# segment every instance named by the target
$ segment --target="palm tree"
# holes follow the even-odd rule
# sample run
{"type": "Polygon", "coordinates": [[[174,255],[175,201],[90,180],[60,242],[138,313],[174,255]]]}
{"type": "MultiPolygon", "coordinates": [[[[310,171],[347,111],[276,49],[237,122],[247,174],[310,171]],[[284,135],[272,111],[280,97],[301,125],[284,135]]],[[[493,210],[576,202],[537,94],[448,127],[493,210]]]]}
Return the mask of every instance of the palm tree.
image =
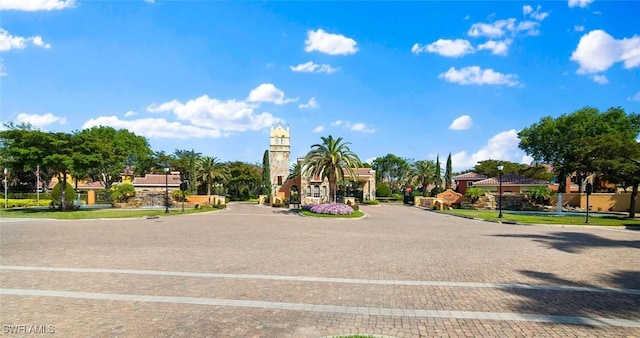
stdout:
{"type": "Polygon", "coordinates": [[[288,179],[292,179],[300,175],[301,173],[301,167],[298,162],[291,164],[289,171],[289,174],[288,179]]]}
{"type": "Polygon", "coordinates": [[[205,156],[205,157],[200,158],[196,164],[196,172],[197,178],[203,182],[207,187],[207,195],[210,201],[211,190],[211,186],[215,181],[224,180],[228,180],[230,176],[229,170],[225,164],[218,162],[216,157],[205,156]]]}
{"type": "Polygon", "coordinates": [[[327,178],[329,182],[329,187],[330,201],[335,202],[336,198],[337,182],[344,179],[344,169],[348,172],[352,179],[356,180],[356,175],[354,169],[361,167],[362,163],[358,156],[348,148],[349,142],[344,143],[341,137],[335,139],[330,135],[327,137],[321,137],[323,144],[315,144],[311,146],[312,150],[309,151],[305,157],[303,168],[303,174],[306,175],[318,176],[322,178],[327,178]]]}
{"type": "Polygon", "coordinates": [[[436,165],[433,161],[427,160],[420,160],[412,163],[409,174],[409,178],[411,183],[422,185],[423,189],[423,197],[428,197],[428,184],[433,183],[436,175],[436,165]]]}

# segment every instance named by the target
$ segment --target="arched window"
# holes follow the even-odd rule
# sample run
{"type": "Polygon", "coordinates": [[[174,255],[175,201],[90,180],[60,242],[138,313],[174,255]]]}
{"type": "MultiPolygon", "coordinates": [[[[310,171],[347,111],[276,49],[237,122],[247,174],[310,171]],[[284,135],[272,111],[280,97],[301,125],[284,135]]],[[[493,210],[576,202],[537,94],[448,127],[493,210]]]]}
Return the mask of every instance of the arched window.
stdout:
{"type": "Polygon", "coordinates": [[[311,188],[312,187],[308,186],[306,188],[306,196],[309,197],[311,196],[311,188]]]}
{"type": "Polygon", "coordinates": [[[316,185],[315,187],[314,185],[314,196],[312,197],[319,198],[320,196],[320,187],[316,185]]]}
{"type": "Polygon", "coordinates": [[[276,145],[280,145],[280,138],[276,137],[275,139],[275,143],[276,145]]]}
{"type": "Polygon", "coordinates": [[[322,188],[322,197],[327,197],[327,188],[328,187],[324,186],[322,188]]]}

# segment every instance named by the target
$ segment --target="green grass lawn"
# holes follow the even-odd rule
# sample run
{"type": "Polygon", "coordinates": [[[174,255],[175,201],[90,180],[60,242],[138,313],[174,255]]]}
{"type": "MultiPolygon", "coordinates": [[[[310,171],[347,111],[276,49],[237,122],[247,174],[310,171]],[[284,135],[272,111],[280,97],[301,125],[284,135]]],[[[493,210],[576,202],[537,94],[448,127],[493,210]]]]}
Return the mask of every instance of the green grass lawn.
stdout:
{"type": "Polygon", "coordinates": [[[299,212],[303,215],[312,217],[331,218],[359,218],[364,216],[364,213],[360,211],[355,211],[351,214],[345,215],[338,215],[320,214],[314,213],[310,211],[306,210],[299,210],[299,212]]]}
{"type": "Polygon", "coordinates": [[[123,209],[119,208],[107,209],[89,209],[69,211],[64,212],[41,208],[25,208],[21,209],[0,209],[0,218],[38,218],[61,219],[87,219],[110,218],[134,218],[158,216],[172,216],[220,210],[218,209],[187,209],[183,212],[179,209],[170,209],[170,213],[165,214],[165,209],[123,209]]]}
{"type": "MultiPolygon", "coordinates": [[[[499,220],[509,222],[514,222],[532,224],[556,224],[579,225],[586,225],[586,216],[572,216],[536,215],[512,214],[503,212],[503,219],[498,218],[499,212],[494,210],[479,210],[455,209],[453,210],[437,211],[444,214],[459,215],[469,217],[495,221],[499,220]]],[[[640,219],[634,219],[612,216],[608,217],[589,217],[589,225],[616,226],[640,226],[640,219]]]]}

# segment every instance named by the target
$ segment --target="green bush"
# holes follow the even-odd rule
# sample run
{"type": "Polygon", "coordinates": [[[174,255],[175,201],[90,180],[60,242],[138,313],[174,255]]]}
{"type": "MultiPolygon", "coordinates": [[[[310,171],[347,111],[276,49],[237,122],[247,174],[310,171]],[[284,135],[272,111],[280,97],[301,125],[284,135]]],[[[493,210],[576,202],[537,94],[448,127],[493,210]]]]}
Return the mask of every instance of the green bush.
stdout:
{"type": "Polygon", "coordinates": [[[398,201],[402,201],[403,200],[403,196],[400,194],[392,194],[392,196],[391,196],[394,200],[398,201]]]}
{"type": "MultiPolygon", "coordinates": [[[[62,193],[61,182],[58,182],[51,191],[51,195],[52,199],[51,206],[57,209],[62,207],[62,193]]],[[[71,184],[67,182],[66,187],[64,191],[65,203],[65,209],[69,210],[75,208],[74,204],[75,200],[75,192],[71,184]]]]}
{"type": "Polygon", "coordinates": [[[380,203],[380,201],[378,200],[365,200],[367,201],[362,201],[361,204],[366,205],[379,205],[380,203]]]}
{"type": "Polygon", "coordinates": [[[172,199],[178,202],[180,202],[187,201],[190,194],[190,192],[188,191],[184,191],[184,196],[183,193],[181,190],[173,190],[171,193],[171,195],[172,199]]]}
{"type": "Polygon", "coordinates": [[[555,193],[548,188],[549,187],[543,186],[538,186],[536,187],[532,187],[526,194],[529,199],[534,202],[540,204],[547,204],[550,198],[550,197],[555,193]]]}
{"type": "Polygon", "coordinates": [[[466,197],[470,198],[473,203],[475,203],[479,198],[485,194],[485,192],[483,189],[476,187],[472,187],[468,189],[467,189],[464,195],[466,197]]]}
{"type": "Polygon", "coordinates": [[[130,183],[122,183],[124,184],[113,185],[112,190],[111,197],[113,201],[118,202],[127,202],[131,197],[135,196],[135,190],[134,186],[130,183]]]}
{"type": "Polygon", "coordinates": [[[359,211],[359,205],[357,204],[353,205],[350,206],[353,208],[354,212],[357,211],[359,211]]]}
{"type": "Polygon", "coordinates": [[[392,196],[391,191],[387,184],[383,183],[380,183],[376,188],[376,196],[381,197],[390,197],[392,196]]]}

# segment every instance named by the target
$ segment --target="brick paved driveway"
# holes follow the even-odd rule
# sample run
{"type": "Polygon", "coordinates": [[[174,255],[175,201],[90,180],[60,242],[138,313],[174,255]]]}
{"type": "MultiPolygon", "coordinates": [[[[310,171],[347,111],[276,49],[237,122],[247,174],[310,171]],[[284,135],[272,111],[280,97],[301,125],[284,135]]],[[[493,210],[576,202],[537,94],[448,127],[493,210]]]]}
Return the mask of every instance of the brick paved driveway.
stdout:
{"type": "Polygon", "coordinates": [[[222,336],[261,337],[317,337],[339,334],[368,333],[403,337],[530,336],[640,336],[640,232],[582,227],[507,225],[452,217],[404,206],[363,206],[369,217],[357,220],[335,220],[302,217],[282,210],[247,204],[231,204],[228,210],[213,213],[146,219],[74,221],[0,220],[0,319],[3,336],[39,336],[41,331],[55,331],[55,336],[70,337],[222,336]]]}

